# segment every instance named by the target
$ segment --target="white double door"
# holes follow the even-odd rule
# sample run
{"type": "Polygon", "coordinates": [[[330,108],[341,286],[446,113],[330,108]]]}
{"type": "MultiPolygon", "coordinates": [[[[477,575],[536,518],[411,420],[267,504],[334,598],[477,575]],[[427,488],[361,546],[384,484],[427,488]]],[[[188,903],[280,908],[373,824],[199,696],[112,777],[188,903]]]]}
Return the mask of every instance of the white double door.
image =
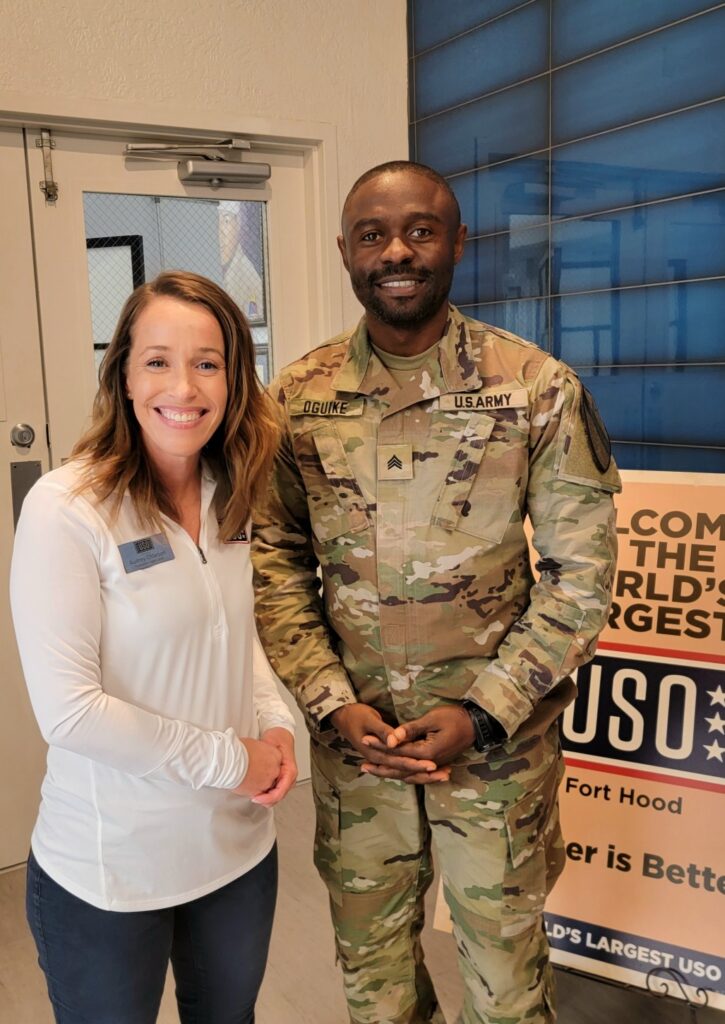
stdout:
{"type": "MultiPolygon", "coordinates": [[[[13,636],[7,589],[15,516],[24,491],[35,476],[61,464],[86,425],[96,387],[99,349],[124,297],[139,278],[139,251],[147,280],[162,268],[194,269],[225,283],[224,272],[232,272],[254,329],[260,373],[269,373],[321,340],[312,336],[315,267],[308,266],[310,224],[305,216],[304,154],[290,151],[255,152],[251,159],[271,164],[271,179],[262,189],[215,189],[181,184],[174,161],[133,162],[124,158],[125,138],[52,132],[52,178],[58,185],[58,201],[49,203],[39,185],[46,177],[40,131],[0,127],[0,225],[0,450],[5,464],[0,471],[0,823],[0,869],[22,862],[26,856],[44,768],[45,751],[29,706],[13,636]]],[[[300,718],[298,746],[303,775],[307,773],[307,746],[300,718]]]]}

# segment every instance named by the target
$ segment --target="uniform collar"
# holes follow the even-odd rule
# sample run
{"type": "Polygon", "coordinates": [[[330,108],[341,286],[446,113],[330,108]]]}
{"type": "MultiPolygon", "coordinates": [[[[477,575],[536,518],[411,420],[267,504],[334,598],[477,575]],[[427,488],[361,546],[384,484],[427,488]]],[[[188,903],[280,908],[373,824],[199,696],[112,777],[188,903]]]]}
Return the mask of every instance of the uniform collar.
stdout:
{"type": "Polygon", "coordinates": [[[202,522],[206,520],[216,492],[217,485],[217,481],[208,463],[202,457],[201,464],[201,491],[200,514],[202,522]]]}
{"type": "MultiPolygon", "coordinates": [[[[439,360],[441,372],[441,393],[479,390],[483,383],[475,362],[467,321],[454,305],[449,305],[449,316],[439,346],[439,360]]],[[[391,376],[373,351],[370,345],[365,317],[363,317],[350,338],[346,355],[339,369],[331,380],[334,390],[365,395],[387,393],[391,390],[391,376]]]]}
{"type": "Polygon", "coordinates": [[[483,381],[478,371],[470,335],[468,321],[455,306],[450,305],[447,326],[440,344],[439,359],[446,392],[463,392],[479,390],[483,385],[483,381]]]}
{"type": "Polygon", "coordinates": [[[374,353],[369,342],[365,316],[359,322],[349,341],[346,353],[341,365],[331,380],[332,387],[337,391],[356,393],[369,394],[372,389],[368,376],[368,368],[372,362],[380,365],[378,360],[374,358],[374,353]]]}

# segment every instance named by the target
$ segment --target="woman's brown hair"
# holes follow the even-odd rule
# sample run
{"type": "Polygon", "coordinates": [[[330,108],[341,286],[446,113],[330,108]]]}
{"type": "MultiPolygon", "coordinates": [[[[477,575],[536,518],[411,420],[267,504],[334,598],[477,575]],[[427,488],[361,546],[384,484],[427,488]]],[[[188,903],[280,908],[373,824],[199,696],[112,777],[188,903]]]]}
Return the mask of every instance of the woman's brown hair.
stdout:
{"type": "Polygon", "coordinates": [[[126,372],[135,320],[155,296],[166,296],[205,307],[218,321],[224,340],[228,396],[225,417],[201,453],[217,480],[215,503],[221,540],[229,540],[243,528],[251,512],[261,504],[279,437],[273,404],[256,375],[253,340],[245,316],[229,296],[211,280],[186,271],[166,271],[136,289],[126,301],[112,339],[101,363],[98,389],[93,406],[91,426],[74,446],[72,455],[85,463],[78,492],[92,491],[101,502],[111,498],[112,515],[116,515],[124,495],[128,491],[141,521],[158,525],[161,513],[177,519],[177,512],[149,460],[131,402],[126,393],[126,372]]]}

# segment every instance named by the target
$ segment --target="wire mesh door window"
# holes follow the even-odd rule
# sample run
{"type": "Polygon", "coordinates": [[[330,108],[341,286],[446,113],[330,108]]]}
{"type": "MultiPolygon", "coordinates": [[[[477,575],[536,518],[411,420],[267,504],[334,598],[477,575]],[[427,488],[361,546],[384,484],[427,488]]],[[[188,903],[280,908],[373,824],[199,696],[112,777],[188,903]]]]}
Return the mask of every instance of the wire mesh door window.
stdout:
{"type": "Polygon", "coordinates": [[[262,381],[268,384],[272,371],[265,202],[256,201],[214,200],[101,193],[85,193],[83,198],[93,330],[93,347],[97,368],[110,341],[123,304],[133,288],[166,269],[189,270],[210,278],[226,290],[248,317],[254,339],[257,371],[262,381]]]}

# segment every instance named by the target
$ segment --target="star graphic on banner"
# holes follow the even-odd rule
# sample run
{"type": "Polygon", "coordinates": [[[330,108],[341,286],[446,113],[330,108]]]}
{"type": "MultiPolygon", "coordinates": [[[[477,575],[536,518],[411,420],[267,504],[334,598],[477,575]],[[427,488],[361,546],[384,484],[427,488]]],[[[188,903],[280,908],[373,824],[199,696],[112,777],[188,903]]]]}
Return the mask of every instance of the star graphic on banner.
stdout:
{"type": "Polygon", "coordinates": [[[725,690],[723,690],[722,686],[718,685],[716,689],[712,691],[707,691],[708,695],[710,698],[710,703],[714,705],[719,705],[725,707],[725,690]]]}
{"type": "Polygon", "coordinates": [[[720,746],[717,740],[714,740],[712,744],[709,745],[705,744],[703,746],[708,752],[706,760],[715,759],[723,763],[723,754],[725,754],[725,747],[720,746]]]}
{"type": "Polygon", "coordinates": [[[709,726],[708,732],[718,732],[725,735],[725,719],[718,712],[714,717],[705,719],[709,726]]]}

